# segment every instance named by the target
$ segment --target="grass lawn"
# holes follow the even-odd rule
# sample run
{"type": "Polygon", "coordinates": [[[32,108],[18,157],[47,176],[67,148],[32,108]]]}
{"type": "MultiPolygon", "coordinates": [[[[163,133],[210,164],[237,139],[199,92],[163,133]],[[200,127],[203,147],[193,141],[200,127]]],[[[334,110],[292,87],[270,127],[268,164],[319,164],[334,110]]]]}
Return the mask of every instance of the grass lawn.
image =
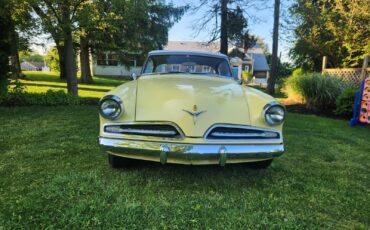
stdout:
{"type": "MultiPolygon", "coordinates": [[[[25,71],[23,72],[27,77],[21,81],[26,88],[26,92],[32,92],[36,93],[41,92],[45,92],[50,89],[53,90],[63,90],[67,92],[67,84],[65,81],[61,81],[58,73],[52,72],[49,73],[33,71],[25,71]]],[[[93,77],[95,83],[91,84],[78,84],[79,92],[79,96],[84,97],[92,97],[99,98],[103,96],[106,92],[121,84],[125,82],[125,80],[121,80],[114,77],[93,77]]]]}
{"type": "Polygon", "coordinates": [[[350,128],[347,121],[337,120],[297,114],[289,114],[286,121],[285,132],[286,154],[276,159],[270,168],[266,170],[256,171],[242,165],[228,165],[224,168],[217,166],[200,166],[162,165],[154,163],[147,163],[134,167],[117,170],[112,169],[108,166],[106,156],[99,151],[96,141],[98,133],[98,112],[95,106],[79,106],[77,107],[34,107],[0,108],[0,225],[0,229],[34,228],[126,228],[217,229],[276,228],[315,229],[320,228],[343,229],[369,229],[370,225],[369,179],[370,159],[370,127],[360,127],[350,128]]]}

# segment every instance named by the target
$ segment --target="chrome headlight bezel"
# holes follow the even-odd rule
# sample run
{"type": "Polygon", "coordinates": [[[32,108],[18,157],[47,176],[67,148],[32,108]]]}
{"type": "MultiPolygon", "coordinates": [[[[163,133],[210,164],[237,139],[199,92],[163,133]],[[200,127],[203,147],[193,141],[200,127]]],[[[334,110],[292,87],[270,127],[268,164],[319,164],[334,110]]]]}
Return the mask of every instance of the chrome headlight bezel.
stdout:
{"type": "Polygon", "coordinates": [[[277,126],[281,124],[285,121],[286,111],[286,110],[285,106],[284,106],[279,103],[275,101],[274,101],[265,105],[262,112],[262,116],[264,120],[265,123],[270,126],[277,126]],[[276,117],[271,117],[271,115],[275,116],[276,117]]]}
{"type": "Polygon", "coordinates": [[[107,95],[102,98],[99,103],[99,111],[100,115],[106,119],[111,120],[115,120],[119,118],[123,114],[124,110],[122,101],[119,97],[112,95],[107,95]],[[117,111],[110,114],[104,113],[104,108],[101,108],[108,103],[113,103],[110,105],[116,106],[116,109],[117,111]]]}

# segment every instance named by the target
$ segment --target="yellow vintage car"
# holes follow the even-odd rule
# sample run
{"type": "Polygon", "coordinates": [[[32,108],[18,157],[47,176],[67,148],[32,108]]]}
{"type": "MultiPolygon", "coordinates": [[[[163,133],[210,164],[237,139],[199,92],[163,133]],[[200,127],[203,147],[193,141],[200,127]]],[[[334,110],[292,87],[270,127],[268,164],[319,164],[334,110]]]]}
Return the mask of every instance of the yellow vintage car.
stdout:
{"type": "Polygon", "coordinates": [[[281,105],[272,97],[258,90],[241,85],[239,80],[233,78],[228,59],[226,55],[211,53],[183,51],[151,51],[148,56],[139,77],[133,75],[134,80],[119,86],[106,94],[100,101],[100,132],[98,140],[101,149],[108,154],[109,164],[115,168],[132,164],[137,160],[145,160],[166,163],[189,164],[197,165],[208,164],[218,164],[222,166],[231,163],[240,163],[249,162],[252,167],[259,168],[267,168],[271,163],[273,158],[282,155],[284,151],[282,128],[286,112],[285,107],[281,105]]]}

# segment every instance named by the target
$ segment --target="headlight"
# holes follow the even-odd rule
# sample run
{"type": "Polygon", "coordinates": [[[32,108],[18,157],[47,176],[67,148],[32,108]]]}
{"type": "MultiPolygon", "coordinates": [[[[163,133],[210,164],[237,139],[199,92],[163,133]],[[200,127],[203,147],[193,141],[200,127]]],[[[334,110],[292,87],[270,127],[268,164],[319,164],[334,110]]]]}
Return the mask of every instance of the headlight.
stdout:
{"type": "Polygon", "coordinates": [[[263,117],[266,123],[271,126],[275,126],[279,125],[284,122],[286,112],[285,107],[276,102],[271,102],[264,107],[263,112],[263,117]]]}
{"type": "Polygon", "coordinates": [[[105,118],[110,120],[114,120],[120,117],[120,116],[123,112],[123,108],[121,106],[122,102],[118,97],[109,95],[104,97],[103,97],[100,102],[100,114],[105,118]]]}

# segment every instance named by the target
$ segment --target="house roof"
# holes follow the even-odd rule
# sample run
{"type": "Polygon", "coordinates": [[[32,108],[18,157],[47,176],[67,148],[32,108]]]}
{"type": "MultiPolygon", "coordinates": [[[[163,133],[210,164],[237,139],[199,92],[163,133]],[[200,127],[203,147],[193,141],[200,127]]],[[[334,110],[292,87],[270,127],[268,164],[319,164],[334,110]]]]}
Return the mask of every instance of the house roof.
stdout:
{"type": "Polygon", "coordinates": [[[264,54],[256,53],[250,53],[250,55],[254,61],[254,65],[253,67],[254,71],[268,71],[269,69],[269,68],[266,57],[264,54]]]}
{"type": "Polygon", "coordinates": [[[167,46],[164,47],[165,50],[183,50],[200,51],[204,51],[216,53],[219,53],[219,44],[217,43],[200,42],[192,41],[169,41],[167,45],[167,46]]]}
{"type": "Polygon", "coordinates": [[[25,61],[20,64],[31,66],[35,68],[42,69],[43,66],[44,68],[44,62],[33,62],[25,61]]]}
{"type": "Polygon", "coordinates": [[[223,58],[227,59],[228,58],[226,55],[222,54],[209,52],[202,51],[198,51],[180,50],[157,50],[149,52],[149,55],[174,55],[178,54],[179,55],[187,54],[203,56],[210,56],[219,58],[223,58]]]}

